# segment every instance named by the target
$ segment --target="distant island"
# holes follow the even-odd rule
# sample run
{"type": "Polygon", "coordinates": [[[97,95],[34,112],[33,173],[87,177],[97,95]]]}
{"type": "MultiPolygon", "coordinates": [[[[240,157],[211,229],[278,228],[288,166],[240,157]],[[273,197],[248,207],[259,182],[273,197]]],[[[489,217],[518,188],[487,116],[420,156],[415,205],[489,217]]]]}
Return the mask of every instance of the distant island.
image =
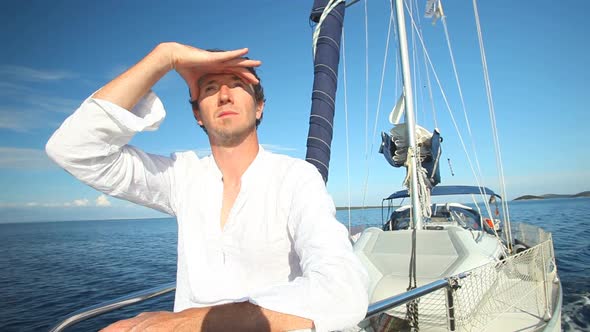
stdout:
{"type": "Polygon", "coordinates": [[[590,197],[590,191],[583,191],[585,192],[581,192],[574,195],[552,194],[546,194],[538,196],[534,195],[526,195],[515,198],[514,200],[522,200],[543,199],[564,198],[590,197]]]}

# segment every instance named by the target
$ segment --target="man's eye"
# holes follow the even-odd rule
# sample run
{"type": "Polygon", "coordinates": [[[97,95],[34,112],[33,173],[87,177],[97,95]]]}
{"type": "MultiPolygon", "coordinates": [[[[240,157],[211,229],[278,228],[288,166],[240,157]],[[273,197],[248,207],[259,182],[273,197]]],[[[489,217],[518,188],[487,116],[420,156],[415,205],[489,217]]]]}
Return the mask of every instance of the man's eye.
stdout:
{"type": "Polygon", "coordinates": [[[245,85],[242,81],[235,81],[232,86],[233,87],[238,87],[242,88],[246,86],[245,85]]]}
{"type": "Polygon", "coordinates": [[[217,90],[216,86],[214,85],[208,85],[210,86],[206,86],[204,90],[206,92],[213,92],[217,90]]]}

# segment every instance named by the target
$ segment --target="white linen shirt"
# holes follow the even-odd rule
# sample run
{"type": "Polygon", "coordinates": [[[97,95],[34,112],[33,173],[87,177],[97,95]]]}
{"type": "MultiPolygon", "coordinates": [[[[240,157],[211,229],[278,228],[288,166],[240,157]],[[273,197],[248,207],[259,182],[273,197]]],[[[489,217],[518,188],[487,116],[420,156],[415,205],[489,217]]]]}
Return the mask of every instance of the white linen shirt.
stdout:
{"type": "Polygon", "coordinates": [[[316,330],[335,330],[354,325],[364,317],[368,303],[366,272],[352,251],[346,230],[335,218],[335,208],[318,171],[306,161],[267,152],[261,146],[257,156],[241,178],[241,188],[223,229],[219,226],[223,189],[222,177],[213,157],[200,158],[193,152],[174,153],[170,158],[148,154],[127,144],[136,132],[156,130],[165,117],[165,111],[160,99],[150,91],[130,112],[108,101],[89,98],[61,126],[50,139],[46,148],[48,155],[63,168],[85,183],[105,193],[162,211],[176,217],[178,224],[178,250],[177,283],[174,310],[179,311],[189,308],[247,301],[271,310],[313,319],[316,330]]]}

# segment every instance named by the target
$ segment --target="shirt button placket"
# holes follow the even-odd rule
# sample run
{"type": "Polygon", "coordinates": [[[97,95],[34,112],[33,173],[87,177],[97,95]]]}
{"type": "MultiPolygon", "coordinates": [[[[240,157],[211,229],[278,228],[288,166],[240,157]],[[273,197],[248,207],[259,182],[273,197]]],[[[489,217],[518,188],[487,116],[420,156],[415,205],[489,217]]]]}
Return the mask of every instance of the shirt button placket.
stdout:
{"type": "Polygon", "coordinates": [[[224,232],[222,236],[222,250],[223,264],[227,266],[228,260],[228,255],[231,255],[232,243],[232,237],[226,232],[224,232]]]}

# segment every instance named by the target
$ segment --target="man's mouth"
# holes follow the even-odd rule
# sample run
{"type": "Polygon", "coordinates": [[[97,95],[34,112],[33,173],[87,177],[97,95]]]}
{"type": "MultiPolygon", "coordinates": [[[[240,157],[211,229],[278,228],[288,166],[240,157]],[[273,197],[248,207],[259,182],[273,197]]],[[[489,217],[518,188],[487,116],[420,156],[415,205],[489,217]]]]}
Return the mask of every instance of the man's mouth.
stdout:
{"type": "Polygon", "coordinates": [[[229,116],[236,115],[239,113],[232,111],[223,111],[219,113],[217,117],[220,118],[221,118],[229,116]]]}

